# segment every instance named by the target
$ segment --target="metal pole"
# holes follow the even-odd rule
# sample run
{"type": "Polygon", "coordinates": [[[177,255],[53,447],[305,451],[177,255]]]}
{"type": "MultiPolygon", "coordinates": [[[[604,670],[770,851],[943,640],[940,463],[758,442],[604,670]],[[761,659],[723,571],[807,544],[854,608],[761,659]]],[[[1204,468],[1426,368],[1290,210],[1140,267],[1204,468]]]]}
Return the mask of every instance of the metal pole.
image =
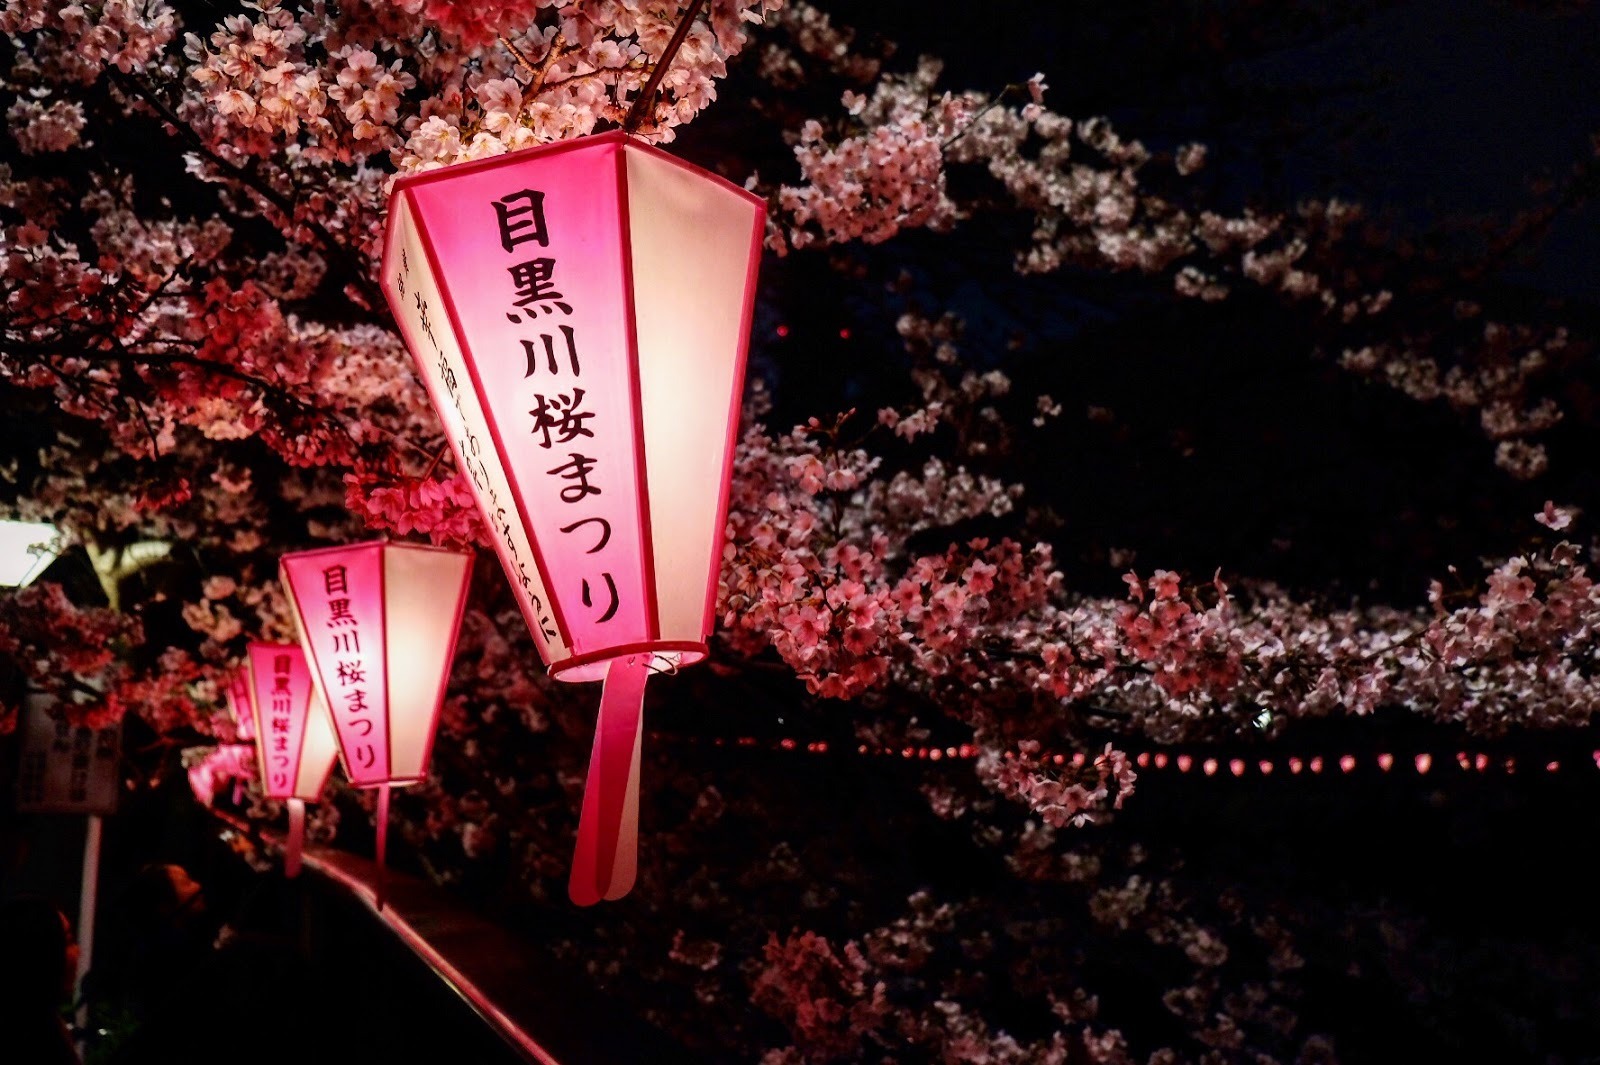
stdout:
{"type": "Polygon", "coordinates": [[[288,802],[289,824],[289,837],[286,850],[284,870],[286,878],[294,878],[299,875],[301,868],[301,855],[303,847],[305,816],[305,802],[298,798],[290,798],[288,802]]]}
{"type": "Polygon", "coordinates": [[[103,818],[98,814],[88,814],[82,868],[80,899],[77,927],[79,953],[75,977],[75,996],[79,1003],[76,1013],[76,1023],[80,1032],[85,1032],[88,1024],[88,1009],[84,994],[84,980],[92,964],[94,929],[97,900],[98,876],[101,852],[103,818]]]}
{"type": "Polygon", "coordinates": [[[375,888],[375,905],[381,911],[385,904],[387,872],[386,867],[386,840],[389,817],[390,785],[384,782],[379,788],[376,822],[376,848],[377,878],[375,888]]]}

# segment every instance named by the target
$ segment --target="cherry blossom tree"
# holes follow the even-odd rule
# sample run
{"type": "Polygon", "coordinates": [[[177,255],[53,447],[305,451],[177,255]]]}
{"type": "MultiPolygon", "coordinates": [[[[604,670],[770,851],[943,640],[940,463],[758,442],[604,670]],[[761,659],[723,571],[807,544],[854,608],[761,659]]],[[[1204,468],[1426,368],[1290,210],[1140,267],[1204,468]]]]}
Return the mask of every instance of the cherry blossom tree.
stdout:
{"type": "MultiPolygon", "coordinates": [[[[1422,241],[1397,245],[1364,205],[1331,197],[1231,207],[1201,180],[1221,149],[1191,138],[1157,151],[1104,117],[1056,112],[1044,73],[1006,85],[945,88],[940,62],[867,45],[814,6],[777,0],[243,3],[230,13],[160,0],[5,0],[0,88],[11,146],[0,159],[0,380],[15,427],[4,458],[8,515],[57,523],[93,562],[99,587],[76,599],[52,581],[0,598],[0,644],[11,662],[0,732],[14,730],[22,691],[46,690],[72,720],[132,723],[215,778],[247,767],[198,749],[233,737],[220,708],[221,683],[248,640],[293,636],[275,562],[282,551],[384,533],[481,548],[485,531],[374,283],[387,189],[395,176],[624,126],[675,29],[692,20],[636,131],[653,142],[677,142],[769,198],[768,245],[773,268],[840,267],[853,252],[1001,227],[1018,277],[1131,277],[1177,302],[1268,306],[1283,319],[1281,358],[1324,362],[1475,422],[1508,480],[1540,479],[1559,431],[1587,418],[1586,341],[1558,313],[1520,313],[1494,271],[1594,189],[1600,155],[1580,158],[1489,239],[1456,254],[1422,241]],[[692,144],[696,118],[733,108],[760,117],[775,148],[733,151],[692,144]]],[[[1204,906],[1148,855],[1085,856],[1062,841],[1137,801],[1132,747],[1279,738],[1305,720],[1395,712],[1484,735],[1591,725],[1600,701],[1594,666],[1600,610],[1580,507],[1549,502],[1516,513],[1521,543],[1474,568],[1446,567],[1399,604],[1293,591],[1219,561],[1194,573],[1114,562],[1093,588],[1068,578],[1028,457],[1064,415],[1060,398],[1022,388],[1005,365],[1006,338],[968,335],[959,311],[905,300],[880,361],[910,371],[893,401],[810,411],[800,425],[780,424],[760,383],[750,394],[735,464],[715,663],[688,691],[714,701],[751,694],[844,724],[851,743],[897,747],[947,735],[977,750],[971,781],[923,789],[929,816],[965,826],[1007,865],[1019,911],[1041,882],[1060,888],[1099,927],[1154,945],[1184,971],[1163,1008],[1188,1026],[1188,1045],[1131,1047],[1065,958],[958,932],[982,902],[908,893],[902,910],[846,931],[784,926],[779,902],[727,935],[650,927],[644,910],[609,942],[580,927],[563,929],[565,949],[601,946],[611,968],[675,974],[714,1012],[751,1002],[773,1028],[730,1019],[731,1033],[774,1063],[874,1059],[905,1045],[954,1061],[1176,1061],[1198,1052],[1322,1060],[1323,1038],[1287,1023],[1299,957],[1283,924],[1230,903],[1204,906]],[[1036,1038],[1010,1034],[982,1011],[965,967],[994,949],[1045,1007],[1036,1038]]],[[[590,727],[585,702],[544,678],[511,601],[484,551],[428,782],[397,800],[407,841],[437,878],[471,886],[495,875],[541,903],[557,896],[590,727]]],[[[734,904],[729,882],[671,874],[726,823],[765,814],[658,772],[651,785],[674,810],[644,885],[700,914],[734,904]]],[[[775,900],[797,887],[797,857],[774,849],[748,879],[775,900]]],[[[169,756],[137,765],[144,783],[180,768],[169,756]]],[[[339,816],[332,803],[316,830],[331,836],[339,816]]],[[[253,817],[279,813],[252,791],[253,817]]]]}

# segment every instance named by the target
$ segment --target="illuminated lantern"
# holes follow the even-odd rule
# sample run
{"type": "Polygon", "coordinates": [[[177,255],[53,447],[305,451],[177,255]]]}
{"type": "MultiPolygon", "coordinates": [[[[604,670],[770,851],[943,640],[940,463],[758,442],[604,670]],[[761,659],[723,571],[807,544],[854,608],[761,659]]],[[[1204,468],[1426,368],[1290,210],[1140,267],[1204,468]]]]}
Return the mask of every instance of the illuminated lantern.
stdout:
{"type": "Polygon", "coordinates": [[[378,865],[383,866],[390,787],[417,783],[424,779],[469,587],[472,554],[416,544],[375,541],[283,555],[279,575],[297,619],[302,644],[316,686],[332,718],[342,767],[354,787],[380,789],[377,815],[378,865]]]}
{"type": "Polygon", "coordinates": [[[400,177],[390,202],[381,282],[544,661],[556,680],[605,681],[569,890],[580,905],[623,895],[634,883],[641,709],[647,676],[703,660],[712,623],[751,310],[765,214],[763,200],[618,131],[400,177]]]}
{"type": "Polygon", "coordinates": [[[304,803],[318,800],[332,768],[336,753],[335,739],[300,646],[252,642],[247,648],[247,698],[256,744],[257,767],[263,792],[267,798],[286,801],[291,821],[286,861],[286,875],[297,875],[304,828],[304,803]]]}

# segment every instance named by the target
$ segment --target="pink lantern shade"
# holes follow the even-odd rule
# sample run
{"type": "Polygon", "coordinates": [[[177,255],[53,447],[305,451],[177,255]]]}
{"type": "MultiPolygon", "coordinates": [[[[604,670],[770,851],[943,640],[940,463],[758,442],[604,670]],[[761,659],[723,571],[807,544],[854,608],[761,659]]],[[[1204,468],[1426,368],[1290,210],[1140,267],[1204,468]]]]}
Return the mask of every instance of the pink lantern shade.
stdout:
{"type": "Polygon", "coordinates": [[[223,693],[225,707],[234,726],[237,739],[247,743],[254,740],[255,734],[253,715],[251,711],[250,695],[247,668],[241,668],[229,674],[223,693]]]}
{"type": "Polygon", "coordinates": [[[295,613],[314,684],[332,719],[344,772],[356,787],[412,784],[424,779],[467,594],[473,557],[468,553],[412,544],[373,542],[284,555],[280,561],[282,582],[295,613]]]}
{"type": "Polygon", "coordinates": [[[762,199],[618,131],[401,177],[391,195],[381,282],[551,676],[568,681],[605,680],[569,891],[580,905],[625,894],[634,882],[642,705],[648,674],[703,660],[711,629],[765,207],[762,199]]]}
{"type": "Polygon", "coordinates": [[[336,754],[336,743],[300,647],[252,642],[247,649],[248,690],[256,740],[257,765],[264,794],[270,799],[316,801],[330,774],[336,754]]]}
{"type": "Polygon", "coordinates": [[[701,660],[711,627],[765,203],[748,192],[617,131],[399,178],[391,200],[381,283],[485,518],[542,658],[559,680],[600,680],[613,660],[648,652],[669,667],[701,660]]]}

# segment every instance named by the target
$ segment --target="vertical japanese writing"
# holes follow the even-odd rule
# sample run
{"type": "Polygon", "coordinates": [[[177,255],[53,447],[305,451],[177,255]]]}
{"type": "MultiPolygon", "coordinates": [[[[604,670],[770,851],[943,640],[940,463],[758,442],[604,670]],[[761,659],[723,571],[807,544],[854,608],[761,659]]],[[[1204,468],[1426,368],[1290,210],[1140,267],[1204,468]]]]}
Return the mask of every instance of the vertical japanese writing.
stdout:
{"type": "Polygon", "coordinates": [[[376,746],[370,739],[375,727],[367,689],[367,660],[362,656],[360,622],[351,612],[347,566],[336,564],[322,569],[323,590],[328,611],[326,639],[333,653],[335,687],[327,693],[331,709],[341,704],[349,734],[359,742],[346,746],[347,754],[356,768],[370,771],[377,761],[376,746]]]}
{"type": "Polygon", "coordinates": [[[292,789],[291,770],[294,758],[289,752],[294,696],[292,688],[293,668],[293,656],[289,654],[274,654],[272,664],[272,678],[266,734],[261,741],[266,754],[269,791],[279,794],[286,794],[292,789]]]}
{"type": "MultiPolygon", "coordinates": [[[[433,308],[422,287],[412,281],[410,254],[402,248],[395,288],[402,294],[410,290],[416,321],[432,352],[433,370],[457,416],[451,428],[456,434],[452,442],[464,474],[471,480],[494,536],[503,544],[508,571],[527,601],[539,632],[548,640],[559,637],[554,621],[537,587],[511,520],[516,508],[502,494],[490,472],[483,439],[477,431],[478,417],[469,417],[461,387],[467,371],[454,365],[455,356],[442,345],[433,331],[433,308]]],[[[547,239],[541,194],[526,190],[501,199],[497,215],[502,231],[502,244],[508,252],[527,242],[543,245],[547,239]]],[[[565,353],[575,366],[577,355],[568,330],[562,333],[565,353]]],[[[529,267],[529,279],[536,294],[540,283],[537,269],[529,267]]],[[[534,306],[540,297],[534,294],[524,308],[534,306]]],[[[553,339],[549,357],[556,357],[553,339]]],[[[559,293],[543,293],[562,300],[559,293]]]]}
{"type": "Polygon", "coordinates": [[[86,727],[79,727],[73,730],[71,765],[69,789],[69,801],[76,803],[84,802],[88,795],[89,769],[93,736],[92,730],[86,727]]]}
{"type": "Polygon", "coordinates": [[[558,320],[573,315],[574,303],[562,292],[557,255],[523,258],[515,249],[531,241],[548,252],[552,247],[543,191],[522,188],[490,202],[502,248],[516,260],[505,267],[509,285],[506,320],[533,330],[535,335],[518,337],[526,367],[525,378],[536,381],[531,401],[529,430],[537,447],[563,459],[544,471],[556,483],[556,496],[564,506],[573,508],[572,521],[560,527],[565,537],[588,525],[599,525],[598,536],[585,555],[597,555],[592,570],[581,578],[581,601],[595,623],[604,624],[615,618],[620,606],[617,586],[605,556],[611,532],[608,520],[593,512],[594,498],[603,496],[606,471],[584,441],[596,439],[596,428],[607,429],[596,410],[586,409],[579,339],[574,325],[558,320]]]}

